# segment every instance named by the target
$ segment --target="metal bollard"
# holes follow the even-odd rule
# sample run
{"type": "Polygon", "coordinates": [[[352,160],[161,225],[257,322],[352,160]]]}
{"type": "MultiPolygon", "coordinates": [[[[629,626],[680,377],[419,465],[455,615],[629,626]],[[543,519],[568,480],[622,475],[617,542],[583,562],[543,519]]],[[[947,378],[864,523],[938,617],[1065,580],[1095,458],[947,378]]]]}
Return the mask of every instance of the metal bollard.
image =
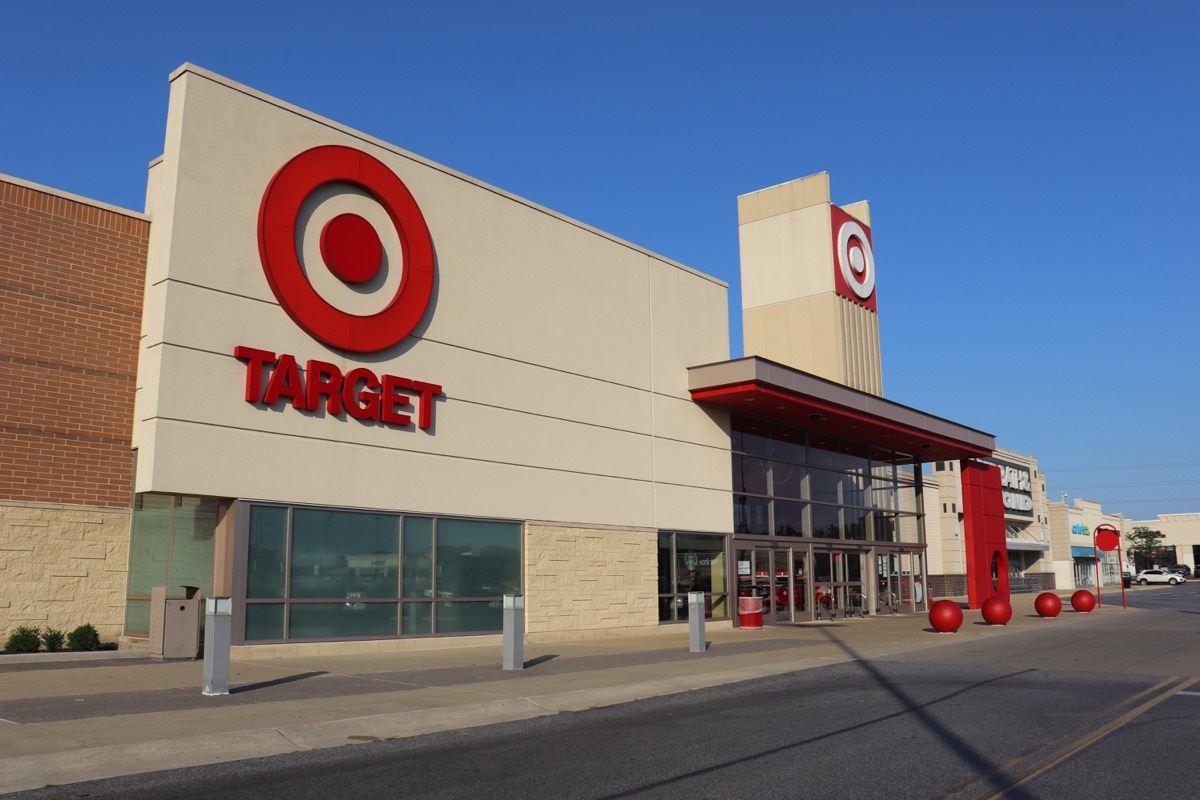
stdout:
{"type": "Polygon", "coordinates": [[[523,646],[524,628],[524,596],[520,594],[503,596],[503,670],[524,670],[524,650],[523,646]]]}
{"type": "Polygon", "coordinates": [[[688,592],[689,636],[690,652],[705,652],[707,647],[705,636],[705,594],[701,592],[688,592]]]}
{"type": "Polygon", "coordinates": [[[232,606],[232,599],[228,597],[208,597],[206,601],[206,606],[203,666],[203,694],[210,696],[228,695],[230,678],[232,606]]]}

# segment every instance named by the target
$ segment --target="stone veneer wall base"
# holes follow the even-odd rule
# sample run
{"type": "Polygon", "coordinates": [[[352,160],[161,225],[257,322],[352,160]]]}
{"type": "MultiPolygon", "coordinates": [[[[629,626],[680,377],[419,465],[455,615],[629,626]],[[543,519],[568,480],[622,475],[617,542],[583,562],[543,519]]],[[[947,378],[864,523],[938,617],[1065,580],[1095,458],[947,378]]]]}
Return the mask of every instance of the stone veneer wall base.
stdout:
{"type": "Polygon", "coordinates": [[[658,535],[655,529],[610,527],[528,522],[525,527],[525,628],[529,641],[546,641],[545,636],[563,634],[563,638],[580,638],[606,632],[622,635],[644,628],[658,629],[658,535]]]}
{"type": "Polygon", "coordinates": [[[53,628],[68,632],[87,622],[95,626],[103,641],[117,641],[123,630],[131,510],[127,509],[60,504],[0,501],[0,643],[18,626],[53,628]]]}

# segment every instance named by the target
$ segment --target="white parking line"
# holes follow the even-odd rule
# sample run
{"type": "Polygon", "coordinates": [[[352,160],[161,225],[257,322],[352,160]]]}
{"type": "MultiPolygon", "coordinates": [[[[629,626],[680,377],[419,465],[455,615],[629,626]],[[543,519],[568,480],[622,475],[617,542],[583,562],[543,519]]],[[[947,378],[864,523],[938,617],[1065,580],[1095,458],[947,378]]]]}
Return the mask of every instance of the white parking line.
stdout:
{"type": "Polygon", "coordinates": [[[1179,695],[1200,696],[1200,692],[1188,691],[1180,691],[1175,694],[1179,695]]]}

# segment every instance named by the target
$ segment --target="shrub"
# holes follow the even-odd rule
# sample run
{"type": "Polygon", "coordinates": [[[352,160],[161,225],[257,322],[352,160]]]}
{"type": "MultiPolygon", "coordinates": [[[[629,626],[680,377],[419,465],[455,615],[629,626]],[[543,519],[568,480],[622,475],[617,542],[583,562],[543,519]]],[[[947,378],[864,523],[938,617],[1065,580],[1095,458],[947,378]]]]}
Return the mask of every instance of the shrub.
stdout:
{"type": "Polygon", "coordinates": [[[62,631],[52,628],[47,628],[41,635],[41,640],[43,645],[48,652],[57,652],[62,651],[66,634],[62,631]]]}
{"type": "Polygon", "coordinates": [[[90,624],[85,624],[76,628],[67,635],[67,645],[70,650],[81,650],[94,651],[100,649],[100,641],[98,631],[90,624]]]}
{"type": "Polygon", "coordinates": [[[5,644],[5,650],[10,653],[31,653],[39,651],[41,643],[40,629],[35,627],[22,626],[15,629],[8,638],[5,644]]]}

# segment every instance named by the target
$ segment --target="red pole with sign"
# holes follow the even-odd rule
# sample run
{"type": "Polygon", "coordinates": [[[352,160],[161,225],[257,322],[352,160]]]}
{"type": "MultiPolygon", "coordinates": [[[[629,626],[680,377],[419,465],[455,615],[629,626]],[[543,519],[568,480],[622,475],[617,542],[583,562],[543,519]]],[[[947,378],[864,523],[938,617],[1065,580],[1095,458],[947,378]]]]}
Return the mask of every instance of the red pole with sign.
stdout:
{"type": "MultiPolygon", "coordinates": [[[[1121,553],[1119,532],[1113,525],[1103,524],[1094,528],[1094,555],[1097,550],[1105,552],[1117,551],[1119,572],[1123,572],[1123,564],[1121,553]]],[[[1097,605],[1101,607],[1100,598],[1100,580],[1099,557],[1097,553],[1096,557],[1097,581],[1097,605]]],[[[1121,585],[1123,608],[1127,609],[1127,603],[1123,577],[1121,585]]]]}

